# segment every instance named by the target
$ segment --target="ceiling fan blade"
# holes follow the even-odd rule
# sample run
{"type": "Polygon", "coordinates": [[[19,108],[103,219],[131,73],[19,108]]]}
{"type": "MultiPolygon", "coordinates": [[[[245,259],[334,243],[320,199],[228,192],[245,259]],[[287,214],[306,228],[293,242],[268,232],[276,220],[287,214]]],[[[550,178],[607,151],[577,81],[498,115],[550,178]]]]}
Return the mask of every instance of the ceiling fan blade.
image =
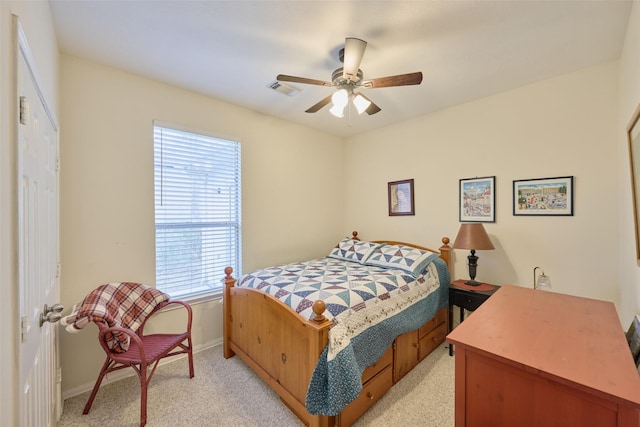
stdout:
{"type": "Polygon", "coordinates": [[[423,76],[421,72],[415,72],[406,74],[385,77],[368,80],[364,81],[361,86],[368,88],[377,88],[398,86],[415,85],[419,85],[422,81],[423,76]]]}
{"type": "Polygon", "coordinates": [[[307,113],[314,113],[318,111],[326,105],[330,103],[332,99],[332,95],[329,95],[305,111],[307,113]]]}
{"type": "Polygon", "coordinates": [[[343,77],[348,80],[356,82],[358,81],[358,70],[368,42],[355,38],[346,38],[345,43],[343,63],[344,63],[343,72],[343,77]]]}
{"type": "Polygon", "coordinates": [[[370,104],[365,111],[368,115],[372,115],[377,113],[377,112],[381,111],[381,108],[375,104],[372,100],[360,92],[358,92],[358,95],[363,97],[365,99],[370,102],[370,104]]]}
{"type": "Polygon", "coordinates": [[[370,106],[365,110],[368,115],[372,115],[377,113],[378,112],[382,109],[372,102],[370,106]]]}
{"type": "Polygon", "coordinates": [[[276,80],[281,81],[291,82],[316,85],[332,87],[334,85],[330,82],[319,80],[301,77],[292,76],[280,74],[276,76],[276,80]]]}

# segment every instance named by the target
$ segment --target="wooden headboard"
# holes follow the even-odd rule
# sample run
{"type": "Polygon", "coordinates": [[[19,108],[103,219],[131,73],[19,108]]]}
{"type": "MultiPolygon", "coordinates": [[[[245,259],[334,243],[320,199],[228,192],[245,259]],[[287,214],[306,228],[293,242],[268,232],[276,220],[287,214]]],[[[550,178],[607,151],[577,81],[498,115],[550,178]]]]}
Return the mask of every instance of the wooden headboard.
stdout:
{"type": "MultiPolygon", "coordinates": [[[[443,245],[437,250],[416,244],[397,241],[381,240],[372,241],[375,243],[385,243],[395,245],[403,245],[408,246],[427,251],[439,254],[440,258],[443,259],[451,271],[451,253],[452,249],[449,245],[450,239],[447,237],[443,237],[442,240],[443,245]]],[[[355,240],[360,240],[357,231],[352,231],[352,238],[355,240]]]]}

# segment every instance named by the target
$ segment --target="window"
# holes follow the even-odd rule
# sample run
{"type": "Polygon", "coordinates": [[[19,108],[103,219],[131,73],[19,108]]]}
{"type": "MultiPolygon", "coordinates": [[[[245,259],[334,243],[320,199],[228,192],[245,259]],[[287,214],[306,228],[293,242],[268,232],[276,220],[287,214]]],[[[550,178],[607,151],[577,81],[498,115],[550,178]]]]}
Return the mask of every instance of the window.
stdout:
{"type": "Polygon", "coordinates": [[[154,122],[155,230],[156,234],[156,287],[174,298],[182,298],[205,293],[221,293],[223,285],[224,268],[231,265],[236,273],[240,273],[241,230],[240,143],[211,136],[193,133],[160,125],[154,122]]]}

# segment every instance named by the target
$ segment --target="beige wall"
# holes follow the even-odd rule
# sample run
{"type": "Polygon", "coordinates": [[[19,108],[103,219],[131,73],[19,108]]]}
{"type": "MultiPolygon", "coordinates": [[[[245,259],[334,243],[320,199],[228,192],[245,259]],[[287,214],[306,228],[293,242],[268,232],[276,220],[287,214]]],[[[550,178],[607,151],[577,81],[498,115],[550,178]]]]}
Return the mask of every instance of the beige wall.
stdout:
{"type": "Polygon", "coordinates": [[[634,3],[628,25],[624,48],[621,56],[619,69],[619,112],[617,145],[619,162],[618,189],[620,193],[619,228],[618,234],[619,238],[620,256],[618,266],[619,275],[618,280],[620,288],[620,302],[619,309],[624,328],[630,324],[632,318],[636,313],[640,313],[640,269],[636,258],[634,232],[633,214],[628,147],[625,131],[633,113],[640,102],[640,5],[634,3]]]}
{"type": "Polygon", "coordinates": [[[19,336],[17,282],[17,261],[15,254],[17,250],[15,193],[16,194],[14,151],[15,102],[14,49],[13,15],[17,15],[30,47],[39,77],[39,83],[52,113],[58,116],[58,50],[48,2],[40,1],[0,1],[0,335],[3,339],[3,344],[0,350],[0,377],[3,385],[0,389],[0,410],[3,425],[18,426],[18,378],[19,336]]]}
{"type": "MultiPolygon", "coordinates": [[[[492,96],[349,139],[345,163],[351,165],[345,177],[348,184],[345,217],[346,224],[357,223],[364,237],[381,238],[392,237],[433,247],[438,245],[443,235],[454,239],[458,229],[459,179],[496,175],[496,222],[484,224],[497,250],[479,252],[478,279],[497,284],[515,284],[532,287],[533,267],[541,266],[550,277],[555,291],[620,303],[617,270],[619,253],[618,236],[619,186],[617,142],[618,138],[618,62],[611,62],[492,96]],[[574,175],[575,215],[570,217],[528,217],[512,215],[512,180],[565,176],[574,175]],[[388,217],[387,212],[387,181],[415,178],[416,215],[412,217],[388,217]]],[[[455,250],[454,278],[468,278],[467,250],[455,250]]]]}
{"type": "MultiPolygon", "coordinates": [[[[62,302],[69,308],[99,284],[115,281],[137,281],[153,285],[155,279],[152,123],[154,119],[241,140],[242,153],[243,221],[243,269],[248,271],[261,266],[324,255],[345,232],[342,226],[342,210],[333,208],[343,197],[343,145],[341,139],[189,92],[74,57],[61,55],[61,90],[64,94],[61,111],[61,220],[62,302]]],[[[95,326],[91,326],[77,334],[61,334],[63,395],[67,396],[85,390],[96,377],[102,362],[95,326]]],[[[194,340],[196,346],[208,345],[221,340],[222,328],[221,304],[214,301],[194,305],[194,340]]],[[[171,324],[173,314],[163,314],[162,324],[171,324]]]]}

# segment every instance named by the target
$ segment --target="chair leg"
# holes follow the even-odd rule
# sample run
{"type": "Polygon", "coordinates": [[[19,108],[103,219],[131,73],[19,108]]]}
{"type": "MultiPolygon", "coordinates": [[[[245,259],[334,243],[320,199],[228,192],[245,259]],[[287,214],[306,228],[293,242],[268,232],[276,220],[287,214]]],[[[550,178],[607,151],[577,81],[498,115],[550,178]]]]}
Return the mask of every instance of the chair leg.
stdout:
{"type": "Polygon", "coordinates": [[[145,366],[144,369],[141,366],[139,378],[140,378],[141,394],[141,402],[140,423],[140,427],[144,427],[146,425],[147,417],[147,389],[148,385],[147,376],[147,370],[145,366]]]}
{"type": "Polygon", "coordinates": [[[108,370],[109,366],[110,366],[112,361],[107,357],[107,358],[101,370],[97,380],[95,384],[91,394],[87,402],[83,411],[84,415],[88,414],[99,389],[101,383],[108,370]]]}
{"type": "Polygon", "coordinates": [[[194,376],[193,353],[192,355],[192,341],[190,335],[188,338],[188,345],[189,349],[188,352],[189,370],[190,378],[193,378],[194,376]]]}

